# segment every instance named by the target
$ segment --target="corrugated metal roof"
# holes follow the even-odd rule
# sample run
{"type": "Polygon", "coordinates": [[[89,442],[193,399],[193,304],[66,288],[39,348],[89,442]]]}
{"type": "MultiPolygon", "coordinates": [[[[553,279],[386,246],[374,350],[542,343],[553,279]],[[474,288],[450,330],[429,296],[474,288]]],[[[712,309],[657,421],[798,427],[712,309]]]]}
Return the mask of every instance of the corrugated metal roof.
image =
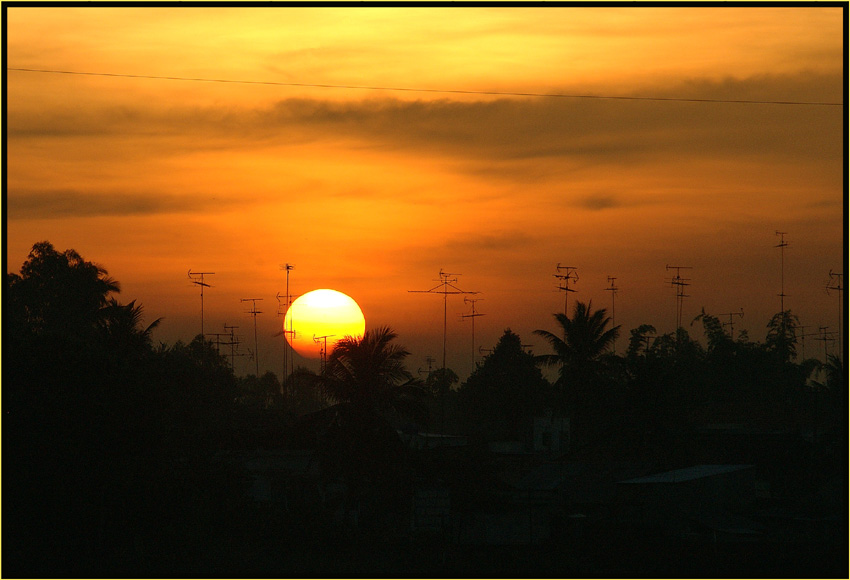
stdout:
{"type": "Polygon", "coordinates": [[[625,480],[618,483],[638,484],[661,483],[678,483],[738,471],[745,469],[752,468],[754,465],[698,465],[690,467],[666,472],[633,479],[625,480]]]}

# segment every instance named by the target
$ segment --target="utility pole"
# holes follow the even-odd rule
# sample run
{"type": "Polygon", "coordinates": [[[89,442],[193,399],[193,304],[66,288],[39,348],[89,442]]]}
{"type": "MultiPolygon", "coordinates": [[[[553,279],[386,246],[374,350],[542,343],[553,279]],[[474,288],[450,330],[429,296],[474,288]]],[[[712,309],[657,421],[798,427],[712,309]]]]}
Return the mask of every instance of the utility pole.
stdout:
{"type": "MultiPolygon", "coordinates": [[[[615,310],[615,296],[618,290],[614,283],[617,277],[608,276],[607,278],[609,285],[605,290],[611,292],[612,302],[612,328],[616,327],[615,310]]],[[[616,336],[612,342],[612,353],[616,355],[616,336]]]]}
{"type": "Polygon", "coordinates": [[[475,317],[482,316],[485,314],[481,313],[477,313],[475,309],[475,303],[482,300],[481,298],[469,298],[465,296],[464,299],[464,303],[470,303],[472,310],[471,314],[462,314],[462,319],[470,318],[472,325],[472,370],[475,371],[475,317]]]}
{"type": "Polygon", "coordinates": [[[204,276],[209,275],[214,275],[214,272],[199,272],[193,273],[189,268],[188,276],[192,283],[200,286],[201,308],[201,335],[204,335],[204,287],[211,287],[211,285],[204,282],[204,276]]]}
{"type": "Polygon", "coordinates": [[[676,287],[676,327],[677,341],[678,339],[678,331],[682,326],[682,318],[683,302],[685,298],[691,296],[684,293],[685,287],[690,285],[689,282],[691,279],[681,277],[680,272],[683,269],[692,269],[692,267],[686,266],[673,266],[667,265],[666,268],[668,271],[672,269],[676,269],[676,275],[672,278],[671,283],[672,286],[676,287]]]}
{"type": "Polygon", "coordinates": [[[734,324],[733,317],[736,316],[743,318],[744,314],[743,309],[741,307],[740,312],[724,313],[719,316],[729,316],[729,323],[722,323],[724,327],[728,324],[730,327],[730,338],[734,341],[734,324]]]}
{"type": "Polygon", "coordinates": [[[562,266],[559,262],[556,267],[557,273],[553,275],[555,277],[563,282],[563,287],[559,282],[558,290],[563,290],[565,293],[564,315],[568,317],[568,297],[570,292],[576,292],[576,290],[569,287],[571,281],[574,285],[579,280],[576,267],[566,266],[562,266]],[[565,271],[565,274],[561,274],[560,271],[565,271]]]}
{"type": "Polygon", "coordinates": [[[255,356],[254,354],[256,369],[256,375],[259,379],[259,355],[258,346],[257,329],[256,318],[258,314],[262,313],[262,311],[258,311],[256,307],[256,302],[264,299],[261,298],[248,298],[244,299],[240,299],[241,302],[245,302],[249,301],[252,302],[252,308],[248,313],[252,314],[254,321],[255,347],[255,356]]]}

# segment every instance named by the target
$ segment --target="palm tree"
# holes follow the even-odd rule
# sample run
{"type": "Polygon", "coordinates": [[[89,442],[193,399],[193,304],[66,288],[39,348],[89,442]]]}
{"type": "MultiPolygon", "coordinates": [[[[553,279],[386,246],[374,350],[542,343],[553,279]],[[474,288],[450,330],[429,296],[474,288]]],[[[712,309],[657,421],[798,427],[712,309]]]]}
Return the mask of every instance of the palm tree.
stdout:
{"type": "Polygon", "coordinates": [[[300,417],[294,429],[294,437],[303,444],[316,446],[326,460],[323,464],[327,475],[343,477],[350,487],[354,498],[379,482],[392,480],[394,466],[401,460],[402,442],[390,419],[395,412],[423,423],[426,417],[425,392],[420,381],[413,378],[404,366],[404,359],[410,354],[405,348],[393,342],[398,335],[387,326],[366,331],[362,337],[345,337],[336,344],[321,375],[300,374],[301,380],[312,384],[333,405],[300,417]]]}
{"type": "Polygon", "coordinates": [[[116,350],[123,351],[133,350],[137,352],[151,348],[151,336],[154,329],[158,327],[163,318],[158,318],[146,327],[141,327],[144,316],[143,307],[136,304],[134,300],[125,305],[121,304],[112,296],[101,310],[99,324],[104,342],[116,350]]]}
{"type": "Polygon", "coordinates": [[[574,308],[573,317],[569,318],[560,312],[553,315],[563,331],[560,335],[544,330],[533,331],[538,335],[546,339],[555,350],[554,354],[538,355],[537,360],[543,364],[552,366],[561,364],[559,382],[564,383],[568,377],[587,378],[598,369],[598,361],[608,350],[610,346],[619,335],[620,325],[605,330],[612,318],[606,316],[606,309],[592,310],[592,303],[577,302],[574,308]]]}
{"type": "Polygon", "coordinates": [[[562,412],[567,412],[571,417],[573,440],[583,444],[597,438],[597,434],[603,428],[609,414],[606,410],[609,384],[605,381],[603,356],[619,334],[619,326],[606,328],[611,321],[604,309],[593,311],[591,303],[577,302],[571,319],[560,313],[554,315],[563,332],[559,335],[545,330],[536,330],[535,334],[546,338],[556,353],[536,357],[537,361],[550,366],[560,364],[559,377],[555,383],[556,393],[562,412]]]}
{"type": "Polygon", "coordinates": [[[422,403],[423,389],[420,381],[414,378],[404,365],[404,360],[410,353],[402,346],[392,343],[398,335],[386,325],[373,330],[366,331],[362,337],[346,337],[338,342],[331,353],[321,379],[321,387],[328,398],[349,406],[356,420],[370,422],[379,416],[394,412],[421,420],[424,407],[422,403]]]}

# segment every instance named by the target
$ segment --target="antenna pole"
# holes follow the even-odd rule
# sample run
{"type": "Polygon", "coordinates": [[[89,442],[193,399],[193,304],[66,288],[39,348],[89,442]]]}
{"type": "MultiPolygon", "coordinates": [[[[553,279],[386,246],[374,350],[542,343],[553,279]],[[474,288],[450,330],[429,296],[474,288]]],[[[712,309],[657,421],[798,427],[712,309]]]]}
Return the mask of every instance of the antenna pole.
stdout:
{"type": "Polygon", "coordinates": [[[565,290],[565,296],[564,315],[568,317],[568,297],[570,292],[576,292],[576,290],[569,287],[571,281],[574,285],[579,280],[576,267],[566,266],[562,266],[559,262],[556,267],[557,272],[565,271],[565,274],[557,273],[553,275],[558,279],[563,281],[563,286],[561,286],[559,282],[558,290],[565,290]]]}
{"type": "Polygon", "coordinates": [[[824,362],[828,361],[827,341],[833,341],[835,340],[833,332],[827,332],[828,326],[819,326],[820,334],[815,340],[823,341],[824,345],[824,362]]]}
{"type": "MultiPolygon", "coordinates": [[[[774,247],[780,248],[781,264],[781,291],[779,295],[781,300],[781,311],[783,314],[783,322],[785,309],[784,306],[784,299],[786,295],[784,292],[784,253],[785,249],[789,244],[783,239],[787,232],[776,231],[774,234],[780,236],[780,243],[774,247]]],[[[783,323],[783,332],[784,330],[784,321],[783,323]]]]}
{"type": "MultiPolygon", "coordinates": [[[[616,277],[607,276],[609,284],[605,291],[611,291],[612,303],[612,327],[616,327],[615,310],[615,296],[618,290],[614,283],[616,277]]],[[[612,353],[616,355],[616,336],[612,342],[612,353]]]]}
{"type": "Polygon", "coordinates": [[[452,276],[458,276],[461,274],[446,273],[441,269],[439,272],[439,280],[433,280],[441,282],[438,285],[428,290],[410,290],[409,293],[422,293],[443,294],[444,298],[444,321],[443,344],[442,369],[446,369],[447,322],[447,296],[450,294],[477,294],[480,292],[473,292],[463,291],[452,283],[457,282],[457,278],[452,278],[452,276]]]}
{"type": "Polygon", "coordinates": [[[829,275],[830,279],[826,287],[827,294],[832,290],[837,291],[838,299],[838,330],[837,334],[838,338],[838,355],[842,360],[843,358],[841,324],[842,312],[842,292],[844,288],[842,285],[842,273],[835,273],[830,269],[829,275]],[[833,279],[835,279],[835,282],[833,286],[833,279]]]}
{"type": "Polygon", "coordinates": [[[216,273],[212,272],[199,272],[193,273],[190,268],[187,275],[192,283],[200,286],[201,308],[201,335],[204,336],[204,287],[211,287],[211,285],[204,282],[204,275],[212,275],[216,273]]]}
{"type": "Polygon", "coordinates": [[[464,303],[470,303],[472,310],[471,314],[462,314],[462,319],[470,318],[472,325],[472,370],[475,371],[475,318],[484,315],[483,313],[477,313],[475,309],[475,303],[482,300],[481,298],[472,298],[464,297],[464,303]]]}
{"type": "Polygon", "coordinates": [[[233,331],[235,329],[239,326],[229,326],[224,322],[224,327],[225,331],[229,331],[230,336],[230,340],[229,344],[231,348],[231,368],[235,371],[234,359],[236,355],[235,354],[235,349],[239,343],[233,331]]]}
{"type": "Polygon", "coordinates": [[[689,297],[684,291],[685,286],[688,286],[691,279],[682,278],[679,272],[683,269],[692,269],[692,267],[686,266],[673,266],[667,265],[666,270],[675,269],[677,274],[672,278],[671,283],[672,286],[676,287],[676,325],[677,341],[678,339],[678,331],[682,326],[682,315],[684,298],[689,297]]]}
{"type": "Polygon", "coordinates": [[[286,329],[286,316],[291,305],[291,297],[289,287],[290,272],[295,266],[291,264],[287,263],[280,266],[280,269],[286,271],[286,299],[285,308],[283,314],[284,318],[283,329],[284,338],[283,363],[283,377],[282,384],[285,381],[290,371],[289,366],[290,360],[293,364],[292,365],[294,368],[294,359],[289,342],[286,338],[287,333],[293,337],[292,326],[292,321],[290,316],[289,326],[289,330],[286,329]]]}
{"type": "Polygon", "coordinates": [[[208,334],[204,336],[208,336],[215,337],[216,350],[219,355],[220,353],[220,347],[221,343],[220,338],[222,336],[226,336],[226,333],[208,333],[208,334]]]}
{"type": "MultiPolygon", "coordinates": [[[[440,268],[439,275],[438,285],[428,290],[419,290],[407,291],[413,293],[422,293],[443,294],[444,298],[444,323],[443,342],[442,367],[442,378],[445,379],[446,359],[447,331],[447,296],[450,294],[477,294],[480,292],[473,292],[463,291],[452,283],[457,282],[457,278],[451,276],[457,276],[461,274],[446,273],[440,268]]],[[[441,410],[441,431],[444,431],[445,407],[445,397],[442,397],[441,410]]]]}
{"type": "Polygon", "coordinates": [[[258,349],[257,326],[256,319],[257,315],[263,312],[256,309],[256,302],[262,300],[262,298],[248,298],[246,299],[240,299],[241,302],[245,302],[249,301],[252,302],[252,307],[250,311],[247,311],[253,316],[254,322],[255,346],[255,355],[256,375],[259,379],[259,353],[258,349]]]}
{"type": "Polygon", "coordinates": [[[728,323],[723,323],[723,326],[730,325],[730,338],[734,341],[734,322],[733,317],[736,316],[743,318],[744,312],[742,307],[739,312],[734,312],[721,314],[720,316],[729,316],[730,318],[728,323]]]}
{"type": "Polygon", "coordinates": [[[323,344],[320,354],[320,372],[323,373],[325,372],[327,365],[327,339],[336,335],[326,335],[318,337],[314,335],[313,338],[314,342],[318,344],[323,344]]]}

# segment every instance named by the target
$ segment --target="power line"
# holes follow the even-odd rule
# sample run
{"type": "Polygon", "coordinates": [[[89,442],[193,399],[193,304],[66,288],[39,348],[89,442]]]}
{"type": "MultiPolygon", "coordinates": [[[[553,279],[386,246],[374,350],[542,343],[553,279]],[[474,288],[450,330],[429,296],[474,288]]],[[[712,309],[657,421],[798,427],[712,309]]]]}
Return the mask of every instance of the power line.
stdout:
{"type": "Polygon", "coordinates": [[[383,86],[306,83],[192,77],[130,74],[126,73],[112,73],[12,67],[7,67],[6,71],[92,76],[144,79],[155,80],[166,80],[278,86],[343,89],[397,91],[404,92],[439,93],[508,96],[611,100],[676,102],[753,104],[829,106],[844,106],[843,103],[831,102],[771,100],[723,99],[700,98],[656,97],[574,94],[507,91],[493,91],[450,89],[437,89],[383,86]]]}

